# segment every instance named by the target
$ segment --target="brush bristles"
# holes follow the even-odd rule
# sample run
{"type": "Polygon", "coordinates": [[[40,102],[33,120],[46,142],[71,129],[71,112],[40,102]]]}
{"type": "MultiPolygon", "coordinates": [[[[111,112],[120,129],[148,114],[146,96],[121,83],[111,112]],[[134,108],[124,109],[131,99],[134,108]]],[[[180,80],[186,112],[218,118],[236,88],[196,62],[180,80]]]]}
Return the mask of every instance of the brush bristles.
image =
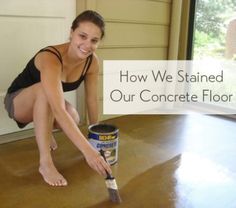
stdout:
{"type": "Polygon", "coordinates": [[[109,197],[112,202],[117,203],[121,203],[122,202],[121,198],[117,189],[114,189],[108,188],[109,197]]]}
{"type": "Polygon", "coordinates": [[[109,197],[112,202],[117,203],[121,203],[121,201],[122,201],[118,191],[117,185],[115,180],[114,178],[112,179],[106,179],[106,185],[109,193],[109,197]]]}

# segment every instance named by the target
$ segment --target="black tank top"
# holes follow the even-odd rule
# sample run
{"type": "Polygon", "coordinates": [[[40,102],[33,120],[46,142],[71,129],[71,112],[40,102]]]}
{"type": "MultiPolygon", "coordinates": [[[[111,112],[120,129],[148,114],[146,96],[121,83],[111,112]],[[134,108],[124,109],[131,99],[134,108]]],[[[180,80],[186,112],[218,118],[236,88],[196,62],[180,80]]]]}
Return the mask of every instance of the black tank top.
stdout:
{"type": "MultiPolygon", "coordinates": [[[[62,65],[62,71],[63,69],[63,61],[60,53],[56,48],[52,46],[48,46],[48,47],[41,49],[27,64],[25,68],[13,81],[8,89],[7,93],[11,93],[23,88],[29,87],[30,86],[41,81],[40,76],[40,72],[36,67],[34,63],[35,58],[38,53],[45,51],[52,53],[57,56],[62,65]],[[49,48],[52,48],[56,51],[50,50],[51,49],[49,48]]],[[[79,79],[74,82],[62,82],[63,91],[65,92],[74,90],[78,88],[84,79],[89,68],[92,62],[92,59],[93,55],[90,55],[86,60],[82,73],[79,79]]]]}

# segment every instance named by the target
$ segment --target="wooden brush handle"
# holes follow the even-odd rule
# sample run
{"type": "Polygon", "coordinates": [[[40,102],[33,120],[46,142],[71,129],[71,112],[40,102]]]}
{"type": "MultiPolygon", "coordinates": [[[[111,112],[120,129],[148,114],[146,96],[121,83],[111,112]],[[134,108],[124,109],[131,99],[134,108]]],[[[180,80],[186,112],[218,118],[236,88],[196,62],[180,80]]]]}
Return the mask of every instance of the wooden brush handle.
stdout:
{"type": "MultiPolygon", "coordinates": [[[[106,179],[114,179],[114,177],[110,174],[106,171],[108,170],[105,170],[107,177],[106,179]]],[[[106,158],[104,154],[104,152],[101,148],[100,151],[99,151],[101,155],[104,159],[107,163],[107,161],[106,158]]]]}

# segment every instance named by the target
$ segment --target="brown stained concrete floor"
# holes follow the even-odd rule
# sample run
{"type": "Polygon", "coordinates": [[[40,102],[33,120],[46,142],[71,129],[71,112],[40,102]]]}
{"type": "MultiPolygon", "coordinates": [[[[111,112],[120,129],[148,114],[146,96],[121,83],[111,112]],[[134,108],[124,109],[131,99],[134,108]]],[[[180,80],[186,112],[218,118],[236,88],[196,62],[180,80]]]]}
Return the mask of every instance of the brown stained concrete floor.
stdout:
{"type": "MultiPolygon", "coordinates": [[[[120,129],[119,162],[112,167],[114,175],[118,184],[123,203],[119,205],[112,204],[108,199],[108,195],[103,178],[90,169],[81,155],[62,133],[55,133],[59,148],[53,153],[56,165],[61,173],[67,178],[69,185],[63,188],[51,187],[45,183],[38,172],[38,155],[36,143],[33,138],[26,139],[11,143],[0,145],[0,208],[7,208],[108,208],[112,207],[131,208],[207,208],[211,207],[218,208],[236,208],[236,136],[235,132],[236,122],[219,117],[195,115],[187,116],[126,116],[107,121],[107,123],[114,124],[120,129]]],[[[86,127],[81,129],[86,135],[86,127]]]]}

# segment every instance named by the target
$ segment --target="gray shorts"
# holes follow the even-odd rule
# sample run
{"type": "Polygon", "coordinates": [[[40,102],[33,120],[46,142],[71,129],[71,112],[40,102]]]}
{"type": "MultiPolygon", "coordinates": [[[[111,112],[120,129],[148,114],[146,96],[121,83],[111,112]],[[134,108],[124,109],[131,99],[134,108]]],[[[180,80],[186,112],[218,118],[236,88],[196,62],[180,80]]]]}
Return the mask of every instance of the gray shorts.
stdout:
{"type": "Polygon", "coordinates": [[[23,123],[16,121],[16,119],[14,117],[14,107],[13,102],[14,98],[24,89],[19,89],[21,90],[17,90],[16,92],[11,93],[7,93],[4,99],[4,103],[6,111],[8,112],[8,116],[14,120],[15,120],[15,121],[17,124],[19,128],[23,128],[29,123],[23,123]]]}

